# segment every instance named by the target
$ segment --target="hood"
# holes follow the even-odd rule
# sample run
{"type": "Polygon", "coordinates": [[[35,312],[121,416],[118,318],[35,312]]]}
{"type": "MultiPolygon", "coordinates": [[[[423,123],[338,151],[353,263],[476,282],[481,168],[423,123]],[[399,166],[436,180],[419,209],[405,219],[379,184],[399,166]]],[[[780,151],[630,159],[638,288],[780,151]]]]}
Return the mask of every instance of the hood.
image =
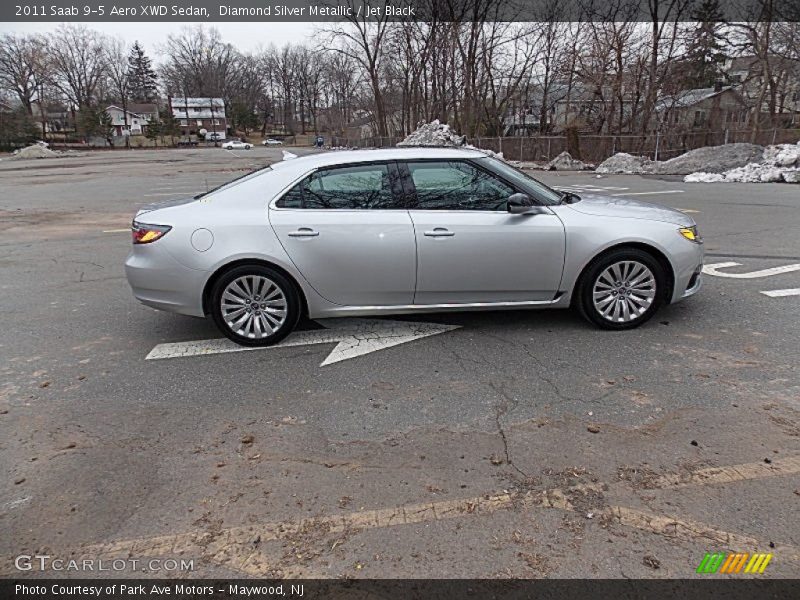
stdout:
{"type": "Polygon", "coordinates": [[[142,206],[136,213],[136,218],[146,213],[162,209],[179,206],[192,203],[197,201],[197,199],[193,197],[187,197],[189,198],[184,198],[153,203],[142,206]]]}
{"type": "Polygon", "coordinates": [[[679,210],[664,206],[630,199],[593,194],[581,194],[581,201],[568,205],[572,209],[585,214],[605,216],[642,219],[666,222],[682,226],[690,226],[696,224],[692,218],[679,210]]]}

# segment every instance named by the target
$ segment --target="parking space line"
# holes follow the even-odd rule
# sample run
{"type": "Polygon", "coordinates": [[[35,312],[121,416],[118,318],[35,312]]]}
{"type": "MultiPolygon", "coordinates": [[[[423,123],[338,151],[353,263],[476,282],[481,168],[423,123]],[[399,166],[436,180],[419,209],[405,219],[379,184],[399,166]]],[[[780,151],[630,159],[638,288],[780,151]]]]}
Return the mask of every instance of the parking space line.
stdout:
{"type": "Polygon", "coordinates": [[[684,190],[660,190],[662,191],[639,192],[631,192],[612,194],[612,196],[637,196],[652,195],[669,194],[684,193],[684,190]]]}
{"type": "Polygon", "coordinates": [[[128,227],[127,228],[113,229],[107,230],[103,230],[102,233],[115,233],[130,232],[132,228],[128,227]]]}
{"type": "Polygon", "coordinates": [[[679,208],[676,209],[687,214],[696,214],[701,212],[701,211],[693,209],[679,208]]]}
{"type": "Polygon", "coordinates": [[[168,192],[164,192],[147,194],[143,194],[143,197],[152,197],[173,196],[178,195],[185,196],[194,194],[198,193],[197,187],[192,190],[186,191],[168,192]]]}
{"type": "MultiPolygon", "coordinates": [[[[235,526],[212,535],[207,532],[191,532],[130,539],[84,546],[78,553],[83,558],[91,557],[112,559],[132,555],[161,556],[195,552],[202,546],[205,558],[223,560],[226,565],[251,574],[261,573],[257,565],[248,565],[253,551],[252,540],[258,538],[262,542],[280,540],[305,531],[324,531],[329,534],[431,522],[474,515],[488,515],[501,510],[516,508],[552,508],[574,512],[579,511],[570,500],[575,494],[584,496],[603,492],[603,484],[588,484],[568,487],[526,491],[522,493],[505,492],[468,498],[418,503],[388,508],[364,510],[338,515],[287,520],[257,525],[235,526]]],[[[720,530],[705,523],[617,505],[596,508],[595,518],[605,516],[623,525],[670,538],[694,542],[701,540],[728,546],[757,550],[767,547],[764,541],[746,535],[720,530]]],[[[760,462],[697,470],[686,475],[666,475],[656,481],[655,488],[666,489],[677,487],[699,486],[789,475],[800,472],[800,455],[773,461],[771,465],[760,462]]],[[[800,551],[791,545],[780,543],[781,557],[786,560],[800,563],[800,551]]]]}
{"type": "Polygon", "coordinates": [[[795,474],[800,473],[800,456],[795,456],[782,459],[777,459],[768,464],[760,462],[702,469],[685,474],[670,474],[661,477],[647,487],[652,487],[657,489],[666,488],[672,489],[696,485],[710,485],[720,483],[727,483],[795,474]]]}
{"type": "Polygon", "coordinates": [[[792,289],[773,290],[767,291],[761,291],[760,293],[769,297],[777,298],[780,297],[796,296],[800,295],[800,288],[794,288],[792,289]]]}

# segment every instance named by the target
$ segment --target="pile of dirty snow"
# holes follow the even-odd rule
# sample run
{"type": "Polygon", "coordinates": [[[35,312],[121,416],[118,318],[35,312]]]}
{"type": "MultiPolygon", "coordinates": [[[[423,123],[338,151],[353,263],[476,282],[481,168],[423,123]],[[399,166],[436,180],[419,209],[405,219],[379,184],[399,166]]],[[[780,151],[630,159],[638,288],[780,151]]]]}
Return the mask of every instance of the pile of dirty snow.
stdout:
{"type": "Polygon", "coordinates": [[[484,153],[488,156],[502,160],[506,160],[502,152],[498,153],[491,150],[478,148],[472,145],[466,143],[466,136],[461,136],[452,131],[449,125],[440,123],[440,120],[435,120],[430,123],[424,124],[419,127],[402,141],[397,143],[397,147],[455,147],[472,150],[477,150],[484,153]]]}
{"type": "Polygon", "coordinates": [[[565,151],[558,155],[543,167],[545,170],[554,171],[562,171],[560,170],[573,171],[584,170],[591,167],[582,161],[577,159],[573,158],[569,152],[565,151]]]}
{"type": "Polygon", "coordinates": [[[669,160],[658,163],[656,170],[659,174],[676,175],[684,175],[700,171],[711,173],[720,173],[756,162],[762,158],[764,151],[762,146],[746,143],[733,143],[728,145],[702,147],[685,153],[669,160]]]}
{"type": "Polygon", "coordinates": [[[706,170],[691,173],[684,178],[684,182],[698,183],[734,182],[741,183],[770,183],[775,182],[800,183],[800,142],[796,144],[783,144],[765,147],[761,154],[748,164],[727,170],[721,173],[713,173],[706,170]]]}
{"type": "Polygon", "coordinates": [[[644,157],[636,156],[626,153],[616,153],[597,166],[596,173],[613,174],[634,174],[651,173],[653,169],[653,162],[644,157]]]}
{"type": "Polygon", "coordinates": [[[42,145],[34,144],[18,151],[10,158],[14,160],[27,159],[52,158],[61,156],[61,154],[43,146],[42,145]]]}
{"type": "Polygon", "coordinates": [[[403,140],[396,145],[400,147],[463,147],[466,143],[466,136],[462,136],[458,135],[452,131],[449,125],[443,124],[438,119],[429,123],[421,125],[413,132],[403,140]]]}

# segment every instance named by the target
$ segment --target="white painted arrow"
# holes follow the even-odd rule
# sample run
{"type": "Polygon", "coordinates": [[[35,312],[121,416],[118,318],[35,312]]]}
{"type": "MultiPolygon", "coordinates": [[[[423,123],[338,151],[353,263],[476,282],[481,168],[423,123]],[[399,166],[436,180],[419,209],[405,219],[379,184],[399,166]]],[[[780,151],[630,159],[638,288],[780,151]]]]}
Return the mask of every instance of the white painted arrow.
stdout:
{"type": "Polygon", "coordinates": [[[159,344],[146,356],[147,360],[164,359],[254,350],[260,350],[339,342],[319,366],[324,366],[426,337],[457,329],[459,325],[446,325],[431,323],[368,319],[335,318],[317,320],[326,329],[295,332],[277,345],[265,347],[241,346],[225,338],[185,342],[159,344]]]}
{"type": "Polygon", "coordinates": [[[749,279],[767,277],[796,271],[800,270],[800,264],[793,264],[776,267],[745,273],[732,273],[720,272],[719,269],[738,266],[742,263],[732,262],[724,262],[704,265],[703,269],[703,273],[709,275],[728,278],[743,279],[749,279]]]}

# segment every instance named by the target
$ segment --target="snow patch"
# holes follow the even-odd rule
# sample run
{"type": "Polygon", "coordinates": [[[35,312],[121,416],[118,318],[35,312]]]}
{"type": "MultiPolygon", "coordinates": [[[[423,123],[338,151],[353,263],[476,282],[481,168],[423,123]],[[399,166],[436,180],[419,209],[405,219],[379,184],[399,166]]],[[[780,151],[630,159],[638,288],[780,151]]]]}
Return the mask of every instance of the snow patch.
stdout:
{"type": "Polygon", "coordinates": [[[636,156],[626,153],[616,153],[601,163],[596,169],[596,173],[613,174],[639,174],[652,172],[653,166],[653,162],[644,157],[636,156]]]}
{"type": "Polygon", "coordinates": [[[464,147],[466,144],[466,136],[461,136],[452,131],[449,125],[443,124],[437,119],[429,123],[421,125],[413,132],[403,140],[396,145],[400,147],[464,147]]]}
{"type": "Polygon", "coordinates": [[[587,164],[580,160],[573,158],[569,152],[565,151],[558,155],[543,168],[546,170],[552,171],[554,170],[559,171],[563,170],[570,171],[577,171],[589,168],[587,164]]]}
{"type": "Polygon", "coordinates": [[[710,173],[706,170],[689,174],[684,178],[685,182],[705,183],[712,182],[763,183],[781,182],[792,183],[800,183],[800,142],[796,144],[780,144],[764,148],[761,156],[745,165],[729,169],[721,173],[710,173]]]}

